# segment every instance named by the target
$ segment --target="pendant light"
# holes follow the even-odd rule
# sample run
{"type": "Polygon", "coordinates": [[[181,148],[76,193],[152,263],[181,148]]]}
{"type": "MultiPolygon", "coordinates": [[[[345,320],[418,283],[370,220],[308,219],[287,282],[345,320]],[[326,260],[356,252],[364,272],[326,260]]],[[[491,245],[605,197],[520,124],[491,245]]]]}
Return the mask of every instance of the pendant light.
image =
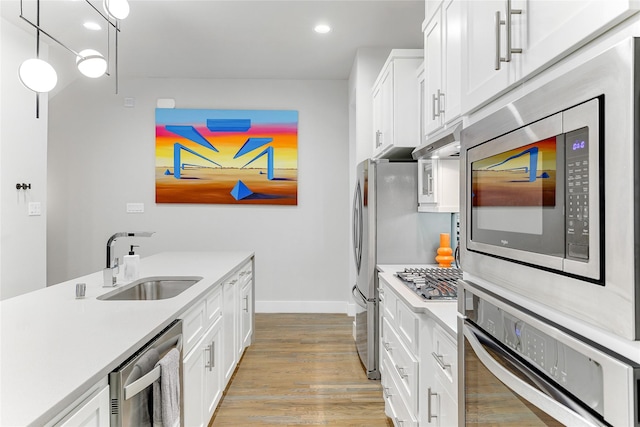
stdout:
{"type": "Polygon", "coordinates": [[[124,19],[128,16],[130,9],[129,5],[128,0],[103,0],[103,7],[106,13],[112,17],[116,19],[124,19]]]}
{"type": "MultiPolygon", "coordinates": [[[[104,75],[108,75],[109,61],[99,52],[93,49],[85,49],[79,52],[73,50],[40,26],[40,0],[36,0],[36,21],[35,23],[23,15],[23,0],[20,0],[20,18],[36,30],[36,58],[28,59],[21,64],[18,71],[19,79],[24,86],[36,93],[36,117],[39,117],[39,94],[51,91],[57,85],[57,73],[51,65],[39,57],[40,36],[44,35],[70,52],[76,57],[76,64],[80,72],[85,76],[92,78],[97,78],[104,75]]],[[[116,93],[118,93],[118,46],[119,20],[126,18],[129,14],[130,8],[128,0],[103,0],[103,6],[108,15],[105,15],[94,6],[90,1],[86,0],[87,4],[106,22],[107,29],[115,28],[115,73],[116,93]]],[[[111,59],[111,42],[109,32],[107,30],[108,59],[111,59]]],[[[99,24],[93,24],[93,29],[100,29],[99,24]]]]}
{"type": "Polygon", "coordinates": [[[50,91],[57,85],[57,74],[55,70],[50,64],[43,60],[38,58],[32,58],[24,61],[20,66],[18,72],[20,81],[24,86],[33,91],[39,93],[45,93],[50,91]]]}
{"type": "Polygon", "coordinates": [[[84,75],[91,78],[98,78],[105,74],[107,70],[107,62],[102,54],[95,50],[91,49],[85,49],[80,51],[76,58],[76,63],[79,71],[84,75]]]}

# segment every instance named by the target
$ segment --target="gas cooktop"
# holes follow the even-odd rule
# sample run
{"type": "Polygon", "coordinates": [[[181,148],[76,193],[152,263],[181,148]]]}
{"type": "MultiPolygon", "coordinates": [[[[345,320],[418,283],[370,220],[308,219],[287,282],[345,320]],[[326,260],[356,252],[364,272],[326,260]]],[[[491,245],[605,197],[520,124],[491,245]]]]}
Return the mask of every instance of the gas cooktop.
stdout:
{"type": "Polygon", "coordinates": [[[443,268],[435,267],[433,268],[406,268],[402,271],[396,273],[396,276],[402,280],[406,285],[425,300],[457,300],[457,280],[462,278],[462,270],[457,268],[443,268]]]}

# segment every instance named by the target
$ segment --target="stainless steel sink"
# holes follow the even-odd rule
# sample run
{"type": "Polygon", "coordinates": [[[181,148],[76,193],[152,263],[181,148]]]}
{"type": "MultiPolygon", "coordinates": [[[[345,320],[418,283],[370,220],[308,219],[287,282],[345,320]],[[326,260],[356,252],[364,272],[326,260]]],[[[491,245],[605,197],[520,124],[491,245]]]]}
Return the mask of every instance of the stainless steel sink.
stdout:
{"type": "Polygon", "coordinates": [[[171,298],[178,295],[202,279],[202,277],[165,276],[163,277],[149,277],[140,279],[108,293],[98,297],[99,300],[158,300],[171,298]]]}

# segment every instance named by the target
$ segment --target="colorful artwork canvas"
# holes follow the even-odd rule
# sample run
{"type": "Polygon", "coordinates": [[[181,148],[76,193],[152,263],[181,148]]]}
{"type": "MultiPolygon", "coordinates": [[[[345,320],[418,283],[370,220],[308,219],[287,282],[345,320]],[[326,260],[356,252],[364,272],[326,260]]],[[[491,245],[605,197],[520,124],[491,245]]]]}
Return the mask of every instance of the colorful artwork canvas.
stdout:
{"type": "Polygon", "coordinates": [[[551,207],[555,206],[556,196],[556,138],[552,137],[544,140],[473,162],[472,167],[472,206],[476,207],[491,206],[534,206],[551,207]]]}
{"type": "Polygon", "coordinates": [[[297,205],[297,140],[298,112],[289,110],[221,110],[199,109],[156,109],[156,203],[252,204],[297,205]]]}

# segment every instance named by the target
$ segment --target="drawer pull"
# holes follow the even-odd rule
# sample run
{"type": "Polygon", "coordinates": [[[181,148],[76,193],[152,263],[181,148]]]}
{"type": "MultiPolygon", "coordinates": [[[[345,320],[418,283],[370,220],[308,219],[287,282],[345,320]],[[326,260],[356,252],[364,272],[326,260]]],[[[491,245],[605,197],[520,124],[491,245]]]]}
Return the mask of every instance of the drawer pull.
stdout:
{"type": "Polygon", "coordinates": [[[436,396],[437,398],[438,394],[432,392],[430,386],[428,389],[428,395],[427,400],[428,398],[427,407],[427,419],[428,423],[431,423],[433,418],[437,418],[437,416],[436,415],[432,415],[432,397],[436,396]]]}
{"type": "Polygon", "coordinates": [[[385,398],[389,399],[392,395],[389,391],[389,387],[384,387],[383,390],[383,394],[385,398]]]}
{"type": "Polygon", "coordinates": [[[402,378],[407,378],[408,376],[409,375],[405,372],[405,368],[401,367],[397,365],[395,365],[396,369],[401,377],[402,378]]]}
{"type": "Polygon", "coordinates": [[[248,307],[249,309],[248,304],[249,306],[248,301],[248,296],[245,296],[244,299],[245,305],[243,310],[246,312],[248,312],[248,307]]]}
{"type": "Polygon", "coordinates": [[[445,364],[443,359],[443,355],[438,355],[437,353],[433,352],[432,351],[432,355],[442,370],[446,370],[451,368],[451,365],[449,364],[445,364]]]}
{"type": "Polygon", "coordinates": [[[385,350],[390,351],[392,350],[392,346],[391,348],[390,342],[383,342],[383,347],[384,345],[385,350]]]}
{"type": "Polygon", "coordinates": [[[394,417],[394,419],[396,423],[396,425],[401,426],[405,425],[404,424],[404,421],[399,419],[396,417],[394,417]]]}

